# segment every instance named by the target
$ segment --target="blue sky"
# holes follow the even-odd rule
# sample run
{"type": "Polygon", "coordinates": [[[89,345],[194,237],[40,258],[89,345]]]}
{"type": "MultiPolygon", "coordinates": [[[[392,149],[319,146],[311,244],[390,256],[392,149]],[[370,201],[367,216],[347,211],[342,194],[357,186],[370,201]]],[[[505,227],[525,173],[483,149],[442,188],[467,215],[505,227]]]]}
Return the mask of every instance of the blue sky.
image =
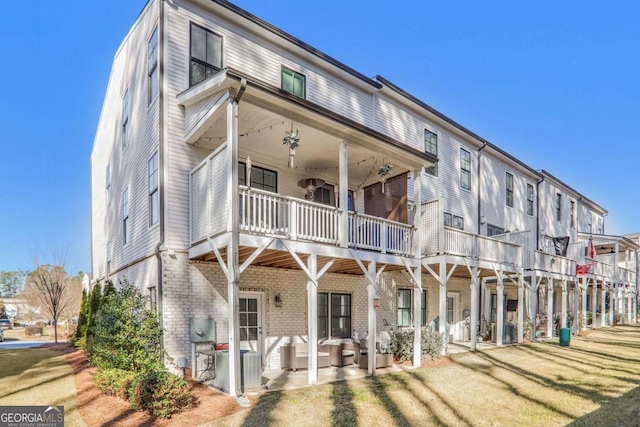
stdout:
{"type": "MultiPolygon", "coordinates": [[[[640,100],[640,25],[640,3],[628,0],[610,3],[590,1],[538,2],[454,1],[450,2],[322,1],[301,8],[298,0],[237,0],[236,4],[369,76],[382,75],[450,117],[534,167],[545,169],[611,211],[605,222],[607,234],[640,231],[640,200],[636,195],[640,100]]],[[[0,17],[0,126],[2,130],[0,164],[0,270],[30,269],[34,254],[66,250],[71,270],[90,270],[89,155],[114,52],[145,3],[141,0],[113,0],[109,2],[7,2],[0,17]]]]}

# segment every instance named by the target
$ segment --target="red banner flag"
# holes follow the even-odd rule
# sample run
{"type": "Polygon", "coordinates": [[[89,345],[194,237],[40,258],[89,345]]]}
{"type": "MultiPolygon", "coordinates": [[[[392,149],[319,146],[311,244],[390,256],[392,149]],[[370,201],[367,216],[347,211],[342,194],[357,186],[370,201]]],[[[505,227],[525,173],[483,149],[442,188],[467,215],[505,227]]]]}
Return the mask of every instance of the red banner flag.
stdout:
{"type": "Polygon", "coordinates": [[[576,276],[586,276],[590,271],[593,264],[589,263],[591,264],[579,265],[577,265],[576,268],[576,276]]]}

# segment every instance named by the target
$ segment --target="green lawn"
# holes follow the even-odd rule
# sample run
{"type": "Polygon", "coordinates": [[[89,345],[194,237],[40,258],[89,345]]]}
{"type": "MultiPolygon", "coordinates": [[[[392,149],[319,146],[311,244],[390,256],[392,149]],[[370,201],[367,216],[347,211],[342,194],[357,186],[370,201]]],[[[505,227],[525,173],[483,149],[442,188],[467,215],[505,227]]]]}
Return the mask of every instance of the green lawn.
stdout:
{"type": "Polygon", "coordinates": [[[64,360],[64,356],[59,352],[45,349],[33,348],[35,349],[0,350],[0,406],[11,405],[61,405],[65,407],[65,426],[82,426],[86,425],[78,412],[73,370],[64,360]]]}
{"type": "Polygon", "coordinates": [[[219,421],[216,425],[234,426],[269,425],[306,425],[310,426],[349,425],[382,425],[389,426],[428,425],[461,426],[631,426],[640,425],[640,333],[640,326],[623,326],[595,331],[584,337],[572,337],[570,348],[560,348],[556,341],[488,350],[476,353],[465,353],[452,356],[452,363],[440,368],[425,368],[368,379],[353,380],[290,391],[263,394],[254,407],[219,421]]]}

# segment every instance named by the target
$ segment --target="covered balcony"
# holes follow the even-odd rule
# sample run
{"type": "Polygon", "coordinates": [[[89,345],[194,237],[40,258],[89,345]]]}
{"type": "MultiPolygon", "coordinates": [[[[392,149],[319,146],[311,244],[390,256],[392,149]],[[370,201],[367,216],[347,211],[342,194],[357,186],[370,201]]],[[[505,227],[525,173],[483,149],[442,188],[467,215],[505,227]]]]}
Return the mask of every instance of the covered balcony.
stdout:
{"type": "Polygon", "coordinates": [[[247,259],[253,251],[242,247],[257,248],[267,243],[262,253],[251,262],[257,265],[298,268],[296,260],[285,254],[276,254],[292,243],[302,255],[314,253],[329,258],[335,257],[345,259],[334,263],[330,271],[362,273],[357,263],[349,261],[354,251],[365,254],[364,259],[376,259],[390,268],[405,268],[399,257],[416,258],[418,239],[408,207],[407,182],[419,168],[420,161],[399,150],[377,149],[353,137],[348,140],[332,133],[317,123],[313,126],[293,114],[288,115],[248,102],[243,102],[239,119],[238,186],[232,184],[226,130],[227,117],[223,108],[211,121],[210,125],[193,144],[197,147],[211,151],[189,174],[190,220],[190,258],[195,259],[214,259],[211,243],[224,247],[224,242],[233,226],[230,206],[231,194],[237,192],[237,224],[240,235],[241,257],[247,259]],[[286,138],[295,142],[296,147],[283,143],[286,138]]]}

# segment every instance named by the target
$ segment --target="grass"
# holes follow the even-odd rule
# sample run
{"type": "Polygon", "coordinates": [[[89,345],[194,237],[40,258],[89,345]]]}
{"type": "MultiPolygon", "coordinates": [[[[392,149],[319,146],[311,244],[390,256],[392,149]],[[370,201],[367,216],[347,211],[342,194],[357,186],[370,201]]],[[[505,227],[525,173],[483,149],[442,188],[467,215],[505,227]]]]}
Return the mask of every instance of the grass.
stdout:
{"type": "Polygon", "coordinates": [[[21,349],[19,350],[0,350],[0,406],[11,405],[62,405],[65,409],[65,426],[85,426],[86,424],[78,412],[73,370],[64,360],[64,355],[59,352],[46,349],[21,349]]]}
{"type": "Polygon", "coordinates": [[[452,362],[436,369],[427,367],[371,378],[345,381],[308,388],[263,394],[252,408],[218,421],[215,425],[230,426],[277,425],[338,426],[369,425],[409,426],[418,425],[457,426],[578,426],[609,425],[630,426],[639,424],[640,409],[637,404],[640,394],[640,326],[620,326],[595,331],[584,337],[572,337],[570,348],[561,348],[556,341],[493,349],[474,353],[463,353],[451,356],[452,362]]]}

